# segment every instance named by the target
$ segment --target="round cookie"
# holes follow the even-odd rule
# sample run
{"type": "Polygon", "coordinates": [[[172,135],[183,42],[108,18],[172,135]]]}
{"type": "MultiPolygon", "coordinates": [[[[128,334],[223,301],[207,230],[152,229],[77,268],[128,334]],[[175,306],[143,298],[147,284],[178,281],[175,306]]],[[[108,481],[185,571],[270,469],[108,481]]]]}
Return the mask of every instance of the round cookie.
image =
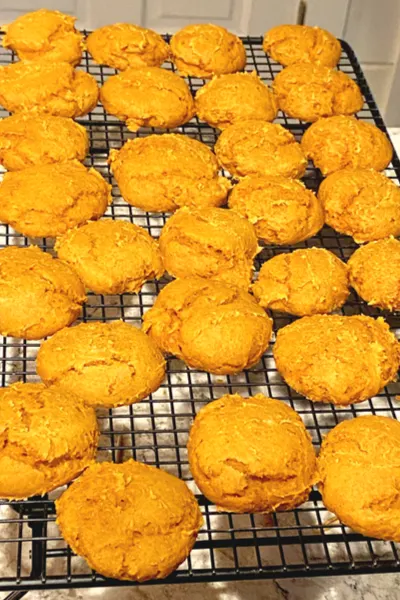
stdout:
{"type": "Polygon", "coordinates": [[[39,59],[51,62],[67,62],[75,66],[80,63],[84,46],[82,34],[75,29],[74,24],[77,18],[55,10],[40,9],[36,11],[24,14],[8,25],[1,27],[5,33],[2,42],[3,46],[14,51],[21,60],[35,61],[39,59]]]}
{"type": "Polygon", "coordinates": [[[250,73],[237,73],[217,76],[198,90],[195,100],[196,106],[196,111],[198,118],[219,129],[223,129],[233,124],[248,120],[273,121],[277,115],[278,107],[274,94],[262,81],[254,71],[250,73]]]}
{"type": "Polygon", "coordinates": [[[129,69],[117,75],[110,77],[101,88],[100,93],[101,101],[106,111],[122,121],[126,121],[126,126],[132,131],[136,131],[141,127],[153,127],[166,129],[178,127],[191,120],[195,113],[194,101],[186,82],[175,73],[156,67],[144,67],[146,68],[129,69]]]}
{"type": "Polygon", "coordinates": [[[262,265],[257,282],[252,287],[252,292],[260,304],[264,308],[300,316],[329,313],[341,307],[346,301],[349,294],[347,266],[331,252],[322,248],[296,249],[293,253],[276,255],[262,265]]]}
{"type": "Polygon", "coordinates": [[[328,117],[336,115],[351,115],[361,110],[364,101],[358,85],[344,72],[313,64],[302,63],[289,66],[276,75],[273,84],[273,89],[276,95],[279,107],[287,116],[309,122],[313,122],[323,117],[328,117]]]}
{"type": "Polygon", "coordinates": [[[168,45],[159,34],[152,30],[128,23],[116,23],[95,30],[88,37],[86,41],[87,48],[96,63],[114,68],[123,71],[129,68],[137,68],[149,66],[160,66],[169,58],[170,50],[168,45]]]}
{"type": "Polygon", "coordinates": [[[75,159],[83,161],[88,151],[89,145],[88,136],[85,127],[68,118],[49,115],[39,115],[23,113],[19,113],[0,120],[0,163],[9,171],[14,171],[37,165],[52,164],[75,159]]]}
{"type": "Polygon", "coordinates": [[[294,24],[296,25],[282,25],[276,26],[271,29],[264,35],[263,46],[264,51],[276,61],[285,66],[297,63],[311,63],[331,67],[335,67],[340,59],[341,51],[341,44],[333,35],[323,28],[294,24]]]}
{"type": "Polygon", "coordinates": [[[87,288],[98,294],[111,294],[134,293],[138,292],[146,281],[162,277],[164,270],[162,259],[157,242],[142,228],[127,221],[107,219],[89,223],[79,228],[71,230],[57,240],[55,248],[60,259],[70,265],[77,273],[87,288]]]}
{"type": "Polygon", "coordinates": [[[243,288],[247,290],[251,282],[254,258],[259,251],[257,240],[253,226],[243,217],[233,211],[219,208],[213,208],[191,209],[183,207],[170,217],[161,232],[159,243],[166,271],[171,275],[178,278],[194,276],[218,280],[243,288]]]}
{"type": "Polygon", "coordinates": [[[249,293],[225,283],[190,277],[170,282],[159,294],[154,305],[143,317],[143,328],[164,352],[181,358],[191,367],[200,369],[215,374],[231,374],[241,372],[257,363],[268,346],[272,331],[272,321],[249,293]]]}
{"type": "Polygon", "coordinates": [[[223,27],[213,24],[192,24],[183,28],[172,36],[171,43],[172,59],[181,75],[207,79],[215,75],[233,73],[244,69],[246,62],[246,53],[242,40],[223,27]]]}
{"type": "Polygon", "coordinates": [[[320,185],[318,196],[325,210],[326,223],[339,232],[353,237],[357,243],[365,242],[379,239],[394,235],[400,235],[400,189],[393,181],[377,171],[364,169],[351,170],[346,169],[330,174],[320,185]]]}
{"type": "Polygon", "coordinates": [[[272,512],[292,509],[306,501],[316,479],[316,458],[311,439],[299,415],[291,408],[281,401],[269,398],[261,394],[247,399],[236,394],[224,396],[204,406],[197,415],[190,431],[188,446],[189,465],[196,484],[205,496],[221,510],[241,513],[272,512]]]}
{"type": "Polygon", "coordinates": [[[68,266],[36,247],[23,247],[11,246],[0,250],[0,335],[29,339],[39,339],[50,335],[72,323],[79,315],[81,311],[81,306],[86,300],[84,286],[73,270],[68,266]]]}
{"type": "Polygon", "coordinates": [[[235,186],[229,198],[229,207],[253,224],[257,236],[268,244],[281,245],[291,245],[305,240],[313,236],[324,226],[324,215],[322,207],[318,199],[312,191],[306,188],[302,182],[278,176],[259,176],[257,177],[246,177],[235,186]]]}
{"type": "Polygon", "coordinates": [[[398,482],[400,475],[400,423],[395,419],[383,416],[366,415],[341,422],[330,431],[323,441],[318,460],[318,468],[320,480],[319,487],[324,505],[339,518],[343,524],[364,535],[380,539],[400,541],[400,503],[398,491],[398,482]]]}
{"type": "Polygon", "coordinates": [[[350,283],[360,297],[371,305],[392,311],[400,309],[400,241],[394,238],[389,238],[369,243],[359,248],[353,253],[348,262],[350,283]]]}
{"type": "Polygon", "coordinates": [[[48,62],[40,60],[33,62],[18,62],[0,68],[0,104],[7,110],[11,112],[29,112],[75,118],[87,114],[96,106],[99,92],[96,81],[93,76],[83,71],[77,71],[69,64],[65,62],[48,62]]]}
{"type": "Polygon", "coordinates": [[[121,464],[105,462],[93,465],[86,470],[83,475],[70,486],[56,502],[57,523],[64,538],[76,554],[84,557],[92,569],[107,577],[125,580],[142,581],[165,578],[187,558],[194,544],[203,520],[195,497],[183,481],[168,473],[152,466],[129,460],[121,464]]]}
{"type": "Polygon", "coordinates": [[[291,178],[299,178],[303,176],[307,165],[307,161],[299,143],[295,139],[292,133],[280,125],[256,120],[239,122],[226,128],[220,135],[215,146],[215,152],[219,162],[223,168],[228,170],[233,176],[240,177],[251,175],[278,175],[291,178]]]}
{"type": "Polygon", "coordinates": [[[279,330],[273,352],[278,371],[289,386],[312,401],[317,401],[339,405],[348,405],[361,402],[376,395],[385,385],[396,378],[400,357],[399,344],[386,323],[382,318],[375,319],[365,316],[316,315],[309,317],[304,317],[279,330]]]}
{"type": "Polygon", "coordinates": [[[93,409],[85,406],[79,397],[71,394],[66,395],[61,390],[38,383],[17,383],[0,389],[0,434],[0,498],[11,500],[23,499],[36,495],[43,495],[73,479],[92,463],[96,454],[98,435],[96,416],[93,409]]]}
{"type": "Polygon", "coordinates": [[[111,187],[95,169],[88,169],[79,162],[75,160],[68,162],[35,166],[18,171],[6,173],[0,185],[0,194],[2,199],[0,203],[0,221],[10,225],[18,232],[27,236],[38,237],[55,237],[64,233],[71,228],[84,223],[91,219],[98,219],[103,215],[111,201],[111,187]]]}
{"type": "Polygon", "coordinates": [[[165,361],[154,343],[140,330],[129,324],[118,320],[109,323],[93,322],[83,323],[73,328],[65,328],[48,340],[42,343],[37,356],[37,372],[47,386],[54,384],[66,393],[78,394],[89,405],[96,406],[115,407],[138,402],[159,388],[165,375],[165,361]]]}
{"type": "Polygon", "coordinates": [[[384,170],[392,160],[393,150],[389,138],[373,124],[347,116],[335,116],[324,119],[320,119],[306,130],[301,141],[302,148],[307,158],[311,159],[316,167],[326,176],[333,172],[346,168],[372,168],[378,171],[384,170]]]}
{"type": "Polygon", "coordinates": [[[218,163],[215,156],[205,144],[183,135],[171,134],[152,135],[127,141],[120,150],[111,150],[109,161],[123,198],[130,204],[148,212],[173,212],[182,206],[197,207],[220,206],[226,202],[226,198],[231,186],[229,180],[218,175],[218,163]]]}

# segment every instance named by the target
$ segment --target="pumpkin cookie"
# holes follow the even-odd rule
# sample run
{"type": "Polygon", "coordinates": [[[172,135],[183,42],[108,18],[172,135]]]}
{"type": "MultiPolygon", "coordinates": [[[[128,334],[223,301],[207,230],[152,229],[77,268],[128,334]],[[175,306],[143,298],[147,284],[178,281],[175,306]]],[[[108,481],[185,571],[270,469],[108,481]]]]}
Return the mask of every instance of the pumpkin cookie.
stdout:
{"type": "Polygon", "coordinates": [[[238,286],[247,290],[250,284],[253,270],[253,261],[259,250],[253,226],[243,217],[233,211],[217,208],[190,209],[183,207],[170,217],[161,232],[159,243],[165,267],[169,274],[176,278],[192,276],[196,276],[223,281],[238,286]]]}
{"type": "Polygon", "coordinates": [[[388,238],[366,244],[355,251],[348,262],[350,278],[350,283],[356,291],[368,304],[392,311],[400,309],[400,241],[394,238],[388,238]]]}
{"type": "Polygon", "coordinates": [[[306,157],[312,160],[315,166],[321,170],[322,174],[326,176],[333,172],[346,168],[372,168],[378,171],[384,170],[392,160],[393,150],[390,141],[385,134],[372,124],[352,117],[342,116],[336,116],[317,121],[306,130],[301,141],[301,145],[306,157]]]}
{"type": "Polygon", "coordinates": [[[79,315],[81,311],[81,306],[86,300],[84,286],[73,270],[68,266],[36,247],[21,247],[11,246],[0,250],[0,335],[29,339],[39,339],[52,334],[73,322],[79,315]]]}
{"type": "Polygon", "coordinates": [[[229,198],[229,205],[233,210],[247,219],[254,226],[257,236],[268,244],[283,245],[292,245],[314,236],[322,227],[324,223],[324,215],[322,207],[318,199],[312,191],[306,188],[302,182],[276,176],[260,176],[256,177],[246,177],[235,186],[229,198]]]}
{"type": "Polygon", "coordinates": [[[153,307],[143,317],[143,328],[152,338],[163,352],[175,355],[183,360],[191,367],[217,374],[231,374],[240,372],[256,364],[268,346],[272,331],[272,321],[247,292],[220,282],[190,277],[170,282],[159,294],[153,307]]]}
{"type": "Polygon", "coordinates": [[[248,120],[273,121],[277,115],[278,107],[274,94],[262,81],[255,72],[250,73],[238,73],[216,76],[196,93],[196,111],[199,118],[214,127],[223,129],[233,124],[248,120]]]}
{"type": "Polygon", "coordinates": [[[115,23],[115,24],[102,27],[91,33],[86,40],[87,48],[96,63],[104,65],[123,71],[129,68],[137,68],[149,66],[160,66],[169,58],[170,50],[168,45],[159,34],[149,29],[127,23],[115,23]]]}
{"type": "Polygon", "coordinates": [[[311,63],[331,67],[335,67],[340,59],[341,51],[341,44],[332,34],[322,28],[296,24],[294,25],[280,25],[272,28],[265,35],[263,42],[263,50],[276,61],[285,66],[297,63],[311,63]]]}
{"type": "Polygon", "coordinates": [[[130,69],[109,78],[100,90],[101,101],[106,111],[121,120],[126,122],[127,127],[132,131],[136,131],[141,127],[154,127],[164,129],[178,127],[191,120],[194,115],[194,101],[186,82],[175,73],[156,67],[145,67],[147,68],[130,69]]]}
{"type": "Polygon", "coordinates": [[[400,423],[395,419],[383,416],[366,415],[341,422],[328,433],[323,442],[318,460],[318,468],[320,480],[319,487],[325,507],[337,516],[343,524],[364,535],[380,539],[400,541],[400,519],[398,485],[400,474],[400,423]]]}
{"type": "Polygon", "coordinates": [[[227,395],[206,405],[197,415],[190,431],[188,446],[189,463],[195,482],[205,496],[215,504],[219,510],[247,513],[291,510],[307,500],[316,476],[316,458],[311,439],[299,415],[282,401],[272,399],[260,394],[250,398],[243,398],[237,394],[227,395]]]}
{"type": "Polygon", "coordinates": [[[5,48],[9,48],[15,52],[21,60],[35,61],[39,59],[51,62],[67,62],[75,66],[80,63],[84,46],[82,34],[75,29],[74,25],[76,18],[55,10],[40,9],[20,16],[10,24],[2,27],[5,32],[2,43],[5,48]]]}
{"type": "Polygon", "coordinates": [[[7,110],[11,112],[30,112],[75,118],[87,114],[96,106],[98,98],[98,86],[93,76],[85,72],[75,70],[70,64],[63,62],[48,62],[40,60],[33,62],[18,62],[0,68],[0,104],[7,110]]]}
{"type": "Polygon", "coordinates": [[[225,203],[228,192],[231,187],[230,181],[218,175],[218,164],[215,156],[207,146],[196,140],[183,135],[164,134],[162,135],[152,135],[127,141],[120,150],[111,150],[109,161],[123,198],[130,204],[148,212],[173,212],[182,206],[196,207],[219,206],[225,203]]]}
{"type": "Polygon", "coordinates": [[[262,265],[257,282],[252,287],[252,291],[262,307],[299,316],[328,313],[340,308],[346,301],[349,294],[347,266],[331,252],[322,248],[298,249],[291,253],[278,255],[269,260],[262,265]]]}
{"type": "Polygon", "coordinates": [[[1,434],[0,451],[0,497],[11,500],[27,498],[34,495],[43,495],[73,479],[92,463],[96,454],[98,435],[96,416],[94,410],[85,406],[80,398],[72,394],[67,395],[57,388],[37,383],[17,383],[0,389],[0,430],[1,434]]]}
{"type": "Polygon", "coordinates": [[[364,101],[358,85],[348,75],[343,72],[323,66],[301,63],[287,67],[277,74],[273,83],[273,88],[277,98],[279,108],[291,117],[310,122],[316,121],[322,117],[328,117],[336,115],[351,115],[361,110],[364,101]]]}
{"type": "Polygon", "coordinates": [[[307,161],[299,143],[295,139],[292,133],[280,125],[256,120],[250,120],[234,124],[225,129],[219,137],[215,146],[215,153],[222,167],[230,172],[233,176],[240,177],[251,175],[278,175],[293,178],[299,178],[303,176],[307,165],[307,161]]]}
{"type": "Polygon", "coordinates": [[[376,320],[366,316],[315,315],[310,317],[304,317],[279,330],[274,348],[274,356],[277,368],[284,379],[294,390],[315,402],[322,402],[345,406],[363,401],[374,396],[388,383],[395,380],[399,366],[400,355],[399,344],[382,317],[376,320]]]}
{"type": "Polygon", "coordinates": [[[400,235],[400,188],[390,179],[384,175],[373,170],[361,169],[354,170],[346,169],[330,174],[320,185],[318,196],[325,210],[326,223],[339,232],[351,236],[359,243],[380,239],[393,235],[400,235]]]}
{"type": "Polygon", "coordinates": [[[246,52],[242,41],[236,36],[223,27],[213,24],[195,24],[187,26],[175,33],[171,39],[172,58],[181,76],[190,76],[207,79],[215,75],[225,74],[243,70],[246,63],[246,52]]]}
{"type": "Polygon", "coordinates": [[[35,166],[18,171],[6,173],[0,185],[0,194],[2,198],[0,205],[0,221],[9,224],[17,231],[27,236],[38,237],[55,237],[78,225],[82,224],[92,219],[96,220],[102,216],[111,200],[111,187],[95,169],[88,169],[79,162],[75,160],[62,163],[35,166]]]}
{"type": "Polygon", "coordinates": [[[75,159],[83,161],[88,151],[89,143],[88,136],[85,128],[69,118],[46,115],[20,113],[0,120],[0,162],[8,171],[14,171],[37,165],[53,164],[75,159]]]}
{"type": "Polygon", "coordinates": [[[165,363],[161,354],[154,343],[140,330],[129,324],[118,320],[109,323],[93,322],[83,323],[75,327],[63,329],[41,345],[37,359],[37,370],[39,375],[47,385],[55,384],[66,393],[78,394],[88,405],[114,407],[138,402],[159,388],[165,375],[165,363]]]}
{"type": "Polygon", "coordinates": [[[145,230],[138,226],[126,221],[106,219],[86,224],[79,228],[68,231],[65,235],[58,239],[55,247],[59,258],[70,265],[77,273],[87,288],[98,294],[117,294],[138,292],[146,281],[162,277],[164,270],[161,256],[157,243],[145,230]]]}
{"type": "Polygon", "coordinates": [[[63,536],[75,553],[84,557],[90,566],[104,576],[125,580],[142,581],[165,578],[187,558],[193,546],[202,523],[202,518],[199,507],[194,496],[182,480],[154,467],[129,460],[121,464],[106,463],[92,465],[56,502],[57,522],[63,536]]]}

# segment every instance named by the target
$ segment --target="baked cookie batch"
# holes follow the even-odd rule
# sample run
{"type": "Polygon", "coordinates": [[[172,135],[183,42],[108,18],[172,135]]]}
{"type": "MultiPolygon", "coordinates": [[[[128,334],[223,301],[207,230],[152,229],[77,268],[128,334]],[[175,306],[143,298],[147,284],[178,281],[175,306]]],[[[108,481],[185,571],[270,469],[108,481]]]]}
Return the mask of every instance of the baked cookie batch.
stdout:
{"type": "MultiPolygon", "coordinates": [[[[185,26],[166,43],[156,32],[125,22],[103,27],[84,38],[74,27],[75,18],[45,9],[24,15],[4,28],[3,45],[16,53],[20,61],[0,68],[0,104],[13,114],[0,122],[0,162],[7,170],[0,185],[0,221],[27,237],[55,238],[55,258],[34,245],[0,249],[0,335],[42,341],[35,364],[43,383],[15,383],[0,390],[0,498],[16,500],[47,493],[77,478],[56,502],[57,522],[67,543],[104,576],[140,581],[166,577],[188,557],[203,522],[195,496],[183,481],[159,469],[130,460],[121,464],[95,462],[99,431],[94,408],[114,408],[138,403],[161,387],[166,374],[165,355],[173,355],[191,367],[217,375],[236,374],[257,364],[272,340],[273,322],[266,310],[301,317],[279,330],[273,349],[276,367],[288,386],[312,402],[347,406],[370,399],[396,378],[400,362],[400,345],[382,317],[331,315],[345,304],[352,286],[366,303],[391,312],[400,307],[400,190],[383,172],[392,159],[392,147],[384,132],[354,116],[364,104],[358,84],[336,68],[342,46],[327,30],[293,24],[274,27],[264,36],[264,51],[283,66],[270,89],[256,73],[243,72],[247,56],[241,39],[219,26],[207,24],[185,26]],[[196,118],[221,131],[213,150],[190,136],[172,132],[135,137],[110,153],[109,164],[125,202],[149,213],[171,213],[157,242],[141,227],[122,220],[102,219],[111,201],[111,187],[96,170],[83,166],[89,145],[86,128],[72,120],[90,112],[100,99],[104,109],[134,132],[144,126],[172,130],[196,118]],[[101,294],[138,293],[146,282],[160,279],[166,273],[175,278],[159,292],[153,307],[144,314],[142,330],[122,321],[73,323],[79,316],[88,291],[101,294]],[[264,244],[285,247],[313,238],[325,224],[363,244],[345,264],[329,250],[315,247],[280,253],[264,263],[253,283],[254,260],[264,244]],[[95,62],[118,70],[99,89],[93,76],[77,69],[85,47],[95,62]],[[299,144],[289,130],[273,122],[280,109],[288,117],[311,123],[299,144]],[[310,159],[325,178],[316,194],[301,182],[310,159]],[[184,76],[208,79],[193,98],[184,76]],[[172,60],[177,72],[162,69],[163,62],[172,60]]],[[[400,423],[388,417],[366,416],[339,423],[324,439],[318,459],[302,418],[283,402],[259,394],[248,399],[233,393],[208,403],[198,412],[189,435],[187,460],[199,490],[222,511],[267,512],[292,509],[307,500],[313,485],[318,485],[325,506],[345,524],[362,534],[400,542],[400,523],[397,506],[400,423]]]]}

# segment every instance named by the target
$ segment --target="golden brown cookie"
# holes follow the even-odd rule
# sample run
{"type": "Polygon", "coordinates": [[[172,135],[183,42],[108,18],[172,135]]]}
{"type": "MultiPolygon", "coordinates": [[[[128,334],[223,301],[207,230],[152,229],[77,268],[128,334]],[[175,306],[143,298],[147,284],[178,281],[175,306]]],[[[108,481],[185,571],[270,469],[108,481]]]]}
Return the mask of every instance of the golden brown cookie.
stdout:
{"type": "Polygon", "coordinates": [[[400,502],[398,490],[398,483],[400,476],[400,423],[395,419],[383,416],[367,415],[344,421],[332,429],[324,439],[318,460],[318,467],[320,480],[319,487],[325,507],[337,516],[343,524],[366,536],[400,542],[400,502]]]}
{"type": "Polygon", "coordinates": [[[257,282],[252,287],[252,292],[260,304],[264,308],[300,316],[329,313],[341,307],[346,301],[349,294],[347,265],[331,252],[322,248],[297,249],[295,252],[276,255],[262,265],[257,282]]]}
{"type": "Polygon", "coordinates": [[[117,23],[97,29],[91,33],[86,40],[87,48],[95,62],[123,71],[129,68],[137,68],[149,66],[160,66],[169,58],[170,50],[168,45],[159,34],[152,30],[128,23],[117,23]]]}
{"type": "Polygon", "coordinates": [[[0,120],[0,163],[9,171],[21,170],[31,166],[57,163],[75,159],[83,161],[88,151],[89,143],[88,136],[85,128],[69,118],[46,115],[20,113],[0,120]]]}
{"type": "Polygon", "coordinates": [[[361,402],[376,395],[385,385],[396,378],[400,357],[399,344],[386,323],[382,318],[375,319],[365,316],[316,315],[309,317],[304,317],[279,330],[274,348],[274,357],[278,370],[288,385],[311,400],[340,405],[348,405],[361,402]]]}
{"type": "Polygon", "coordinates": [[[222,281],[238,286],[247,290],[251,282],[253,267],[253,261],[259,249],[253,226],[243,217],[233,211],[219,208],[212,208],[192,209],[183,207],[170,217],[161,232],[159,242],[165,268],[170,275],[177,278],[195,276],[222,281]]]}
{"type": "Polygon", "coordinates": [[[225,203],[231,184],[226,178],[218,176],[218,164],[215,156],[207,146],[196,140],[183,135],[171,134],[152,135],[127,141],[120,150],[111,150],[109,161],[123,198],[132,205],[146,211],[155,212],[173,212],[182,206],[196,207],[219,206],[225,203]]]}
{"type": "Polygon", "coordinates": [[[1,27],[6,33],[1,43],[5,48],[9,48],[15,52],[21,60],[35,61],[39,59],[51,62],[67,62],[75,66],[80,63],[84,46],[82,34],[75,29],[74,24],[77,18],[55,10],[40,9],[36,11],[24,14],[8,25],[1,27]]]}
{"type": "Polygon", "coordinates": [[[0,389],[0,497],[11,500],[22,499],[35,495],[42,495],[72,480],[93,462],[96,454],[98,435],[98,430],[95,412],[92,408],[86,407],[78,396],[71,394],[66,395],[60,389],[37,383],[17,383],[0,389]]]}
{"type": "Polygon", "coordinates": [[[310,122],[316,121],[322,117],[328,117],[336,115],[351,115],[361,110],[364,101],[358,85],[346,73],[327,67],[313,64],[301,63],[284,68],[275,78],[273,84],[273,89],[276,95],[279,108],[291,117],[310,122]]]}
{"type": "Polygon", "coordinates": [[[177,568],[189,555],[203,521],[199,507],[194,496],[184,482],[170,474],[151,466],[129,460],[121,464],[106,463],[92,465],[56,502],[57,522],[63,536],[75,553],[84,557],[90,566],[104,576],[119,579],[141,581],[164,578],[177,568]]]}
{"type": "Polygon", "coordinates": [[[170,282],[159,294],[154,305],[143,317],[143,328],[157,344],[163,352],[174,355],[183,360],[191,367],[217,374],[231,374],[240,372],[256,364],[268,346],[272,331],[272,321],[252,297],[246,292],[222,282],[212,281],[208,282],[200,278],[190,277],[170,282]]]}
{"type": "Polygon", "coordinates": [[[400,235],[400,189],[393,181],[377,171],[364,169],[351,170],[347,169],[330,174],[320,185],[318,196],[325,210],[326,223],[339,232],[351,236],[359,243],[380,239],[393,235],[400,235]]]}
{"type": "Polygon", "coordinates": [[[140,329],[121,321],[113,321],[109,323],[95,322],[87,322],[71,328],[65,328],[48,340],[42,343],[37,356],[37,373],[47,385],[55,384],[66,393],[78,394],[88,405],[114,407],[138,402],[159,388],[165,375],[165,361],[156,346],[140,329]]]}
{"type": "Polygon", "coordinates": [[[244,69],[246,62],[246,52],[242,41],[235,35],[223,27],[213,24],[192,24],[183,28],[173,35],[170,41],[173,61],[182,76],[190,76],[207,79],[215,75],[233,73],[244,69]]]}
{"type": "Polygon", "coordinates": [[[240,177],[251,175],[280,175],[285,177],[298,178],[303,177],[307,165],[307,161],[299,143],[295,139],[292,133],[280,125],[256,120],[239,122],[226,128],[220,135],[215,146],[215,153],[222,167],[230,172],[233,176],[240,177]]]}
{"type": "Polygon", "coordinates": [[[248,120],[273,121],[277,115],[278,107],[274,94],[268,86],[264,84],[254,70],[252,73],[237,73],[217,76],[197,91],[196,98],[196,111],[198,118],[219,129],[223,129],[233,124],[248,120]]]}
{"type": "Polygon", "coordinates": [[[269,398],[261,394],[247,399],[237,394],[227,395],[206,405],[197,415],[190,431],[188,446],[189,465],[196,484],[205,496],[221,510],[241,513],[268,512],[290,510],[306,501],[316,478],[316,458],[311,439],[299,415],[291,408],[281,401],[269,398]]]}
{"type": "Polygon", "coordinates": [[[87,288],[98,294],[111,294],[134,293],[138,292],[146,281],[162,277],[164,270],[161,254],[158,247],[158,243],[142,228],[129,222],[120,220],[105,219],[97,222],[88,223],[79,228],[68,231],[65,235],[58,239],[55,248],[60,259],[70,265],[77,273],[87,288]]]}
{"type": "Polygon", "coordinates": [[[0,68],[0,104],[7,110],[11,112],[28,112],[75,118],[87,114],[96,106],[99,92],[96,81],[93,76],[83,71],[76,70],[69,64],[65,62],[48,62],[40,60],[33,62],[18,62],[0,68]]]}
{"type": "Polygon", "coordinates": [[[11,246],[0,250],[0,334],[4,336],[20,337],[27,339],[39,339],[52,334],[73,322],[79,315],[81,311],[81,306],[86,300],[84,286],[73,270],[67,265],[36,247],[22,247],[11,246]]]}
{"type": "Polygon", "coordinates": [[[305,187],[302,182],[279,176],[260,176],[256,177],[246,177],[235,186],[229,198],[229,207],[247,219],[254,226],[257,236],[268,244],[283,245],[295,244],[313,236],[321,229],[324,223],[324,216],[322,206],[313,192],[305,187]]]}
{"type": "Polygon", "coordinates": [[[75,160],[68,162],[35,166],[18,171],[6,173],[0,185],[0,193],[2,200],[0,204],[0,221],[10,225],[17,231],[27,236],[38,237],[55,237],[64,233],[69,229],[93,219],[98,219],[103,215],[111,201],[111,187],[95,169],[88,169],[79,162],[75,160]]]}
{"type": "Polygon", "coordinates": [[[165,129],[178,127],[191,120],[195,113],[194,101],[186,82],[175,73],[156,67],[144,67],[135,69],[129,69],[117,75],[110,77],[101,88],[100,93],[101,102],[107,112],[126,122],[126,126],[132,131],[136,131],[141,127],[153,127],[165,129]]]}
{"type": "Polygon", "coordinates": [[[355,251],[348,262],[350,283],[356,291],[368,304],[392,311],[400,309],[400,241],[392,237],[369,243],[355,251]]]}
{"type": "Polygon", "coordinates": [[[296,24],[294,25],[279,25],[272,28],[264,35],[263,46],[264,51],[276,61],[285,66],[297,63],[311,63],[331,67],[335,67],[340,59],[341,51],[341,44],[332,34],[322,28],[296,24]]]}
{"type": "Polygon", "coordinates": [[[378,171],[384,170],[392,160],[393,150],[389,138],[373,124],[346,116],[336,116],[319,120],[308,128],[302,137],[301,145],[306,157],[312,160],[315,166],[321,170],[322,174],[326,176],[335,171],[347,168],[372,168],[378,171]]]}

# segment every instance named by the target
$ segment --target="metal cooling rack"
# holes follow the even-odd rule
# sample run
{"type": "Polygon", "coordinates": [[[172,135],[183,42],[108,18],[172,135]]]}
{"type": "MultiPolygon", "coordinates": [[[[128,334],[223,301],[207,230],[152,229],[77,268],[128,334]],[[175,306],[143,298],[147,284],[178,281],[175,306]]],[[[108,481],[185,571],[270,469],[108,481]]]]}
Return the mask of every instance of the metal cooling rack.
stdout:
{"type": "MultiPolygon", "coordinates": [[[[334,521],[321,502],[319,492],[313,491],[308,501],[294,511],[270,515],[250,515],[220,514],[196,489],[188,469],[186,447],[188,430],[195,415],[204,404],[227,393],[251,395],[261,392],[290,404],[302,417],[317,448],[326,433],[340,421],[367,413],[399,417],[400,405],[394,397],[400,390],[399,384],[391,384],[373,399],[351,407],[337,407],[309,402],[288,388],[278,375],[270,348],[254,368],[236,376],[214,376],[189,369],[179,360],[169,359],[166,381],[150,399],[130,407],[98,412],[102,432],[98,459],[120,461],[130,457],[162,468],[184,479],[197,495],[205,521],[193,551],[185,563],[164,582],[177,583],[358,573],[389,572],[399,570],[399,545],[365,538],[334,521]]],[[[134,584],[106,579],[90,570],[83,559],[75,556],[62,539],[55,523],[54,500],[59,494],[60,489],[47,497],[18,502],[0,502],[0,590],[14,590],[13,598],[22,597],[27,590],[40,589],[134,584]]],[[[107,213],[107,217],[126,219],[146,228],[156,238],[167,216],[144,213],[123,202],[106,162],[110,147],[119,148],[129,138],[156,132],[147,128],[134,135],[99,105],[91,114],[79,121],[87,127],[90,137],[90,153],[85,163],[100,171],[113,187],[113,202],[107,213]]],[[[165,279],[160,282],[147,284],[139,295],[100,296],[91,294],[83,311],[82,321],[123,319],[139,326],[144,312],[150,308],[159,289],[166,283],[165,279]]],[[[35,358],[39,343],[0,337],[0,384],[5,386],[17,381],[35,381],[35,358]]],[[[357,117],[373,122],[385,132],[385,127],[353,51],[343,42],[339,68],[356,79],[364,95],[365,103],[357,117]]],[[[257,70],[264,81],[271,82],[281,68],[263,53],[261,37],[243,38],[247,53],[247,71],[257,70]]],[[[325,227],[316,237],[295,247],[322,246],[330,249],[342,259],[347,259],[356,246],[352,240],[325,227]]],[[[400,329],[400,315],[385,314],[369,307],[353,294],[342,310],[343,314],[361,313],[373,316],[384,314],[394,331],[400,329]]],[[[178,130],[213,147],[217,137],[216,130],[194,119],[178,130]]],[[[46,239],[29,240],[17,234],[7,226],[0,226],[0,246],[36,244],[52,253],[52,244],[46,239]]],[[[100,84],[116,71],[95,65],[86,53],[81,67],[96,77],[100,84]]],[[[276,122],[286,125],[299,139],[307,125],[279,114],[276,122]]],[[[291,251],[294,247],[265,247],[257,261],[257,271],[262,262],[277,253],[291,251]]],[[[304,180],[309,187],[317,189],[321,176],[310,164],[304,180]]],[[[387,171],[389,177],[400,180],[400,164],[396,156],[387,171]]],[[[275,331],[291,321],[290,317],[274,315],[275,331]]],[[[5,49],[0,52],[0,63],[7,64],[16,58],[5,49]]],[[[201,79],[187,78],[193,93],[205,83],[201,79]]]]}

